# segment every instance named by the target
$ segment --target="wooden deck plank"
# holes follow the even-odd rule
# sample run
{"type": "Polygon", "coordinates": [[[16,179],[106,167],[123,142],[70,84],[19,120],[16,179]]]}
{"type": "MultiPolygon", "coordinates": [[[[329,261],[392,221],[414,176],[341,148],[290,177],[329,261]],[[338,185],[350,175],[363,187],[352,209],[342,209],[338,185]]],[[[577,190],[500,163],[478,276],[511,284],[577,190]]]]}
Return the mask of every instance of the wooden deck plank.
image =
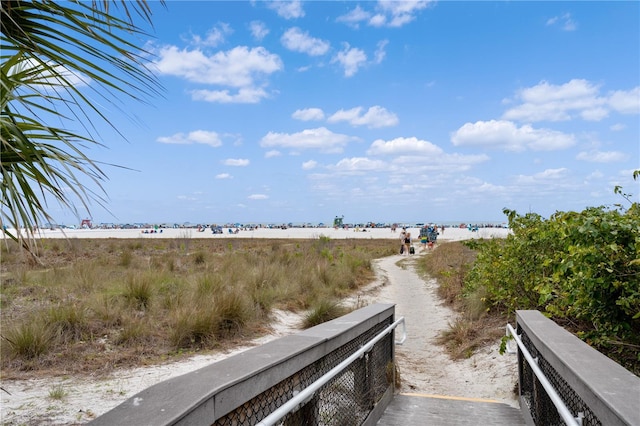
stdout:
{"type": "Polygon", "coordinates": [[[475,426],[488,424],[495,425],[509,425],[513,426],[526,425],[519,409],[503,403],[488,400],[484,400],[428,395],[400,394],[395,396],[376,425],[382,426],[455,425],[471,425],[475,426]]]}

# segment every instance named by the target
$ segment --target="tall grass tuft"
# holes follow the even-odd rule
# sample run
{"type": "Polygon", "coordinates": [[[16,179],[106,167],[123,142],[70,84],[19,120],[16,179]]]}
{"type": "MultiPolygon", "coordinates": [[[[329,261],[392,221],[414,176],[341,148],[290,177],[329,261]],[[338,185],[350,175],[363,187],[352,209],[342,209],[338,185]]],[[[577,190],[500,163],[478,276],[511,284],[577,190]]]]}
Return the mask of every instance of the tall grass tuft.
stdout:
{"type": "Polygon", "coordinates": [[[3,353],[6,349],[9,355],[13,358],[19,357],[28,360],[34,359],[47,353],[51,346],[53,334],[49,328],[36,321],[27,321],[10,328],[3,330],[3,337],[8,344],[2,344],[3,353]]]}
{"type": "Polygon", "coordinates": [[[337,302],[328,300],[323,300],[316,303],[304,317],[302,327],[306,329],[342,316],[348,313],[348,309],[344,307],[337,302]]]}
{"type": "Polygon", "coordinates": [[[200,347],[209,345],[214,342],[219,323],[219,318],[214,309],[205,309],[198,306],[196,307],[185,307],[172,311],[172,317],[169,323],[169,332],[168,339],[171,346],[176,350],[195,346],[200,347]]]}
{"type": "Polygon", "coordinates": [[[89,303],[91,311],[95,317],[102,325],[108,329],[120,326],[123,320],[123,309],[121,301],[117,295],[113,294],[96,294],[89,303]]]}
{"type": "Polygon", "coordinates": [[[134,316],[130,316],[123,321],[123,326],[114,340],[114,343],[118,345],[129,345],[138,343],[150,337],[151,333],[149,323],[145,319],[134,316]]]}
{"type": "Polygon", "coordinates": [[[463,318],[457,318],[452,325],[451,323],[449,329],[443,332],[436,340],[439,343],[444,345],[450,352],[454,359],[469,358],[473,353],[476,347],[476,329],[471,322],[463,318]]]}
{"type": "Polygon", "coordinates": [[[83,335],[88,329],[88,321],[85,309],[83,306],[75,304],[65,304],[61,303],[57,305],[49,308],[45,317],[45,321],[50,328],[55,332],[57,338],[66,343],[76,341],[82,339],[83,335]]]}
{"type": "Polygon", "coordinates": [[[152,297],[153,289],[151,280],[145,275],[129,275],[128,277],[126,286],[124,292],[124,297],[129,303],[137,309],[143,310],[148,308],[150,306],[152,297]]]}
{"type": "Polygon", "coordinates": [[[62,385],[59,384],[54,386],[49,390],[48,396],[50,399],[57,400],[63,400],[68,394],[67,392],[62,385]]]}
{"type": "Polygon", "coordinates": [[[245,326],[252,319],[254,312],[242,289],[237,287],[233,287],[219,293],[215,299],[215,306],[219,319],[219,323],[216,332],[216,337],[223,338],[233,336],[245,326]]]}
{"type": "Polygon", "coordinates": [[[438,295],[458,311],[460,315],[438,339],[439,343],[443,344],[452,358],[469,358],[477,348],[490,342],[494,342],[504,334],[504,319],[497,316],[487,316],[486,297],[486,291],[480,287],[476,288],[473,292],[465,294],[464,282],[468,272],[477,254],[465,244],[458,242],[450,242],[441,244],[424,258],[424,268],[427,273],[438,280],[438,295]]]}
{"type": "Polygon", "coordinates": [[[193,260],[195,265],[204,265],[206,262],[206,256],[204,252],[200,251],[197,251],[193,256],[193,260]]]}
{"type": "Polygon", "coordinates": [[[120,257],[120,266],[125,267],[130,267],[133,259],[133,254],[131,250],[127,249],[121,252],[120,257]]]}

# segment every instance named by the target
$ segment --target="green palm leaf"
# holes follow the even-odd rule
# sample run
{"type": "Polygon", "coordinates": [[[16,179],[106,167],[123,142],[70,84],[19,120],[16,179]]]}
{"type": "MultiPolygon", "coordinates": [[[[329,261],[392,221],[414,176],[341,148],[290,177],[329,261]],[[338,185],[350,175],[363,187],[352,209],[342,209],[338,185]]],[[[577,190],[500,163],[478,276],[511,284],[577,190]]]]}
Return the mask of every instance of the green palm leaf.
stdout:
{"type": "Polygon", "coordinates": [[[133,13],[150,23],[151,11],[146,1],[98,2],[66,1],[68,2],[3,0],[1,6],[0,72],[1,82],[0,107],[0,146],[2,213],[2,223],[17,230],[17,234],[7,233],[9,237],[29,247],[33,236],[32,228],[44,221],[52,221],[46,201],[53,200],[77,214],[76,199],[88,211],[92,200],[104,206],[102,182],[106,177],[97,163],[85,153],[93,146],[101,145],[96,136],[95,116],[115,128],[103,110],[90,98],[95,96],[117,107],[119,96],[125,96],[141,101],[160,93],[160,85],[146,66],[148,54],[139,47],[142,38],[147,36],[133,21],[133,13]],[[53,121],[69,128],[80,126],[81,132],[50,126],[53,121]],[[99,191],[91,190],[83,183],[87,176],[99,191]],[[123,19],[111,12],[119,9],[123,19]]]}

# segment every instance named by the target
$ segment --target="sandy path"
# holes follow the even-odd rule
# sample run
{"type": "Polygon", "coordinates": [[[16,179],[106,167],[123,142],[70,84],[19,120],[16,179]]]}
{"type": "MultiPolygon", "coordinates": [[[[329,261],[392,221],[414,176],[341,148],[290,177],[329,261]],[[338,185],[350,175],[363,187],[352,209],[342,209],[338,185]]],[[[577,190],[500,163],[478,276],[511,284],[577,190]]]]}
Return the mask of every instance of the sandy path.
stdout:
{"type": "Polygon", "coordinates": [[[374,299],[379,302],[396,303],[396,318],[405,317],[407,334],[407,341],[396,349],[402,382],[402,392],[410,392],[465,397],[492,399],[518,406],[512,392],[517,379],[517,360],[514,355],[499,355],[499,342],[481,350],[470,358],[462,361],[451,361],[442,347],[434,343],[434,339],[456,319],[456,313],[442,304],[436,293],[437,282],[432,279],[424,280],[414,270],[415,257],[409,257],[397,255],[378,260],[376,264],[380,271],[381,279],[386,282],[374,299]]]}

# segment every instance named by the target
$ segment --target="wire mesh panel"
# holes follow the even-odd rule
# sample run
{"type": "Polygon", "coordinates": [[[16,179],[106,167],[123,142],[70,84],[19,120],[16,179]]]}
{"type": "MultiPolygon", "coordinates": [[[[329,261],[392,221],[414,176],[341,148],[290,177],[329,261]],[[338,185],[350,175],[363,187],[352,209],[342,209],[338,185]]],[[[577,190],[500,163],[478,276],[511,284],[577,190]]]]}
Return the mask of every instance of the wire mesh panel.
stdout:
{"type": "MultiPolygon", "coordinates": [[[[393,377],[388,374],[389,366],[392,362],[393,348],[393,334],[391,333],[374,345],[372,349],[327,383],[309,400],[300,407],[283,418],[281,424],[294,426],[341,426],[360,425],[393,381],[393,377]]],[[[310,385],[354,353],[390,325],[393,321],[391,316],[389,319],[376,325],[364,333],[260,394],[213,423],[217,426],[244,426],[255,425],[302,390],[310,385]]]]}
{"type": "MultiPolygon", "coordinates": [[[[552,401],[537,378],[523,355],[519,352],[518,354],[520,394],[530,413],[535,425],[561,425],[565,424],[552,401]]],[[[602,423],[580,397],[540,353],[529,338],[524,330],[518,327],[518,332],[523,343],[533,358],[537,358],[538,366],[573,415],[577,417],[579,412],[583,414],[582,424],[586,426],[598,426],[602,423]]]]}

